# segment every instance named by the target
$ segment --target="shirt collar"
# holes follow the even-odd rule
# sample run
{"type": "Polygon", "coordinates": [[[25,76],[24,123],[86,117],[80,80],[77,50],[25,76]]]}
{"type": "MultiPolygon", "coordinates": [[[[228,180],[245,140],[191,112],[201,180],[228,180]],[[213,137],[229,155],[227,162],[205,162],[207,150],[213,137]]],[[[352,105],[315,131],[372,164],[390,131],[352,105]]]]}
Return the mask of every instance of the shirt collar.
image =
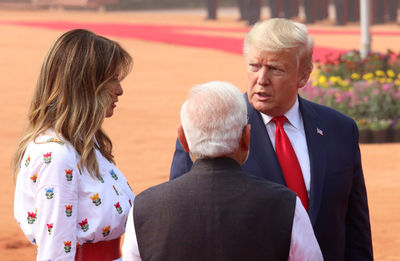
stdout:
{"type": "MultiPolygon", "coordinates": [[[[299,103],[298,98],[297,98],[294,105],[289,109],[290,110],[283,115],[288,119],[288,121],[289,123],[296,128],[299,129],[301,128],[301,114],[299,108],[299,103]]],[[[265,125],[269,123],[272,119],[273,117],[270,116],[260,112],[265,125]]]]}

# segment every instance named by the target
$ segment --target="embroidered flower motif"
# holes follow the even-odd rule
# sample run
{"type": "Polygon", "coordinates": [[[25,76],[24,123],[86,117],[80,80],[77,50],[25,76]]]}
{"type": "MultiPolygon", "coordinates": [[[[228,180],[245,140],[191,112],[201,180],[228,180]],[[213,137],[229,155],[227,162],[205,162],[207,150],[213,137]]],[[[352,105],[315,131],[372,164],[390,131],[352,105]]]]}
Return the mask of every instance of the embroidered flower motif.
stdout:
{"type": "Polygon", "coordinates": [[[79,164],[77,164],[77,167],[80,175],[82,175],[82,174],[79,164]]]}
{"type": "Polygon", "coordinates": [[[97,206],[99,206],[101,203],[101,197],[100,199],[98,193],[95,194],[89,197],[91,198],[93,203],[97,206]]]}
{"type": "Polygon", "coordinates": [[[113,184],[113,188],[117,195],[118,197],[119,193],[113,184]]]}
{"type": "Polygon", "coordinates": [[[34,184],[35,183],[36,183],[38,175],[36,172],[35,174],[30,177],[30,178],[34,184]]]}
{"type": "Polygon", "coordinates": [[[57,143],[61,145],[64,145],[64,142],[57,138],[50,138],[46,140],[48,141],[46,142],[53,142],[57,143]]]}
{"type": "Polygon", "coordinates": [[[50,187],[52,188],[45,188],[45,192],[46,190],[45,194],[47,198],[48,199],[52,199],[54,194],[54,187],[50,187]]]}
{"type": "Polygon", "coordinates": [[[64,241],[64,249],[66,253],[69,253],[71,250],[71,241],[64,241]]]}
{"type": "Polygon", "coordinates": [[[111,169],[110,174],[112,177],[113,178],[116,180],[118,180],[118,177],[114,171],[113,169],[112,171],[111,169]]]}
{"type": "Polygon", "coordinates": [[[114,205],[116,209],[119,214],[123,214],[121,213],[123,212],[121,207],[118,201],[115,205],[114,203],[114,205]]]}
{"type": "Polygon", "coordinates": [[[30,159],[31,161],[30,156],[29,154],[25,162],[25,166],[28,167],[30,163],[30,159]]]}
{"type": "Polygon", "coordinates": [[[51,162],[52,158],[52,152],[49,152],[43,155],[44,159],[44,161],[47,165],[48,164],[51,162]]]}
{"type": "Polygon", "coordinates": [[[28,224],[33,224],[35,222],[36,218],[36,213],[30,212],[28,212],[28,216],[27,218],[28,224]]]}
{"type": "Polygon", "coordinates": [[[80,225],[82,230],[85,232],[89,229],[89,225],[88,224],[87,219],[82,220],[80,223],[79,221],[79,225],[80,225]]]}
{"type": "Polygon", "coordinates": [[[72,207],[74,206],[70,205],[65,205],[65,212],[67,217],[70,217],[72,214],[72,207]]]}
{"type": "Polygon", "coordinates": [[[72,176],[73,170],[71,169],[67,169],[65,170],[66,176],[66,180],[68,181],[72,181],[73,175],[72,176]]]}
{"type": "Polygon", "coordinates": [[[46,224],[47,226],[49,235],[53,234],[52,233],[53,227],[53,223],[46,224]]]}
{"type": "Polygon", "coordinates": [[[104,183],[104,181],[103,177],[99,175],[98,177],[97,175],[98,180],[102,183],[104,183]]]}
{"type": "Polygon", "coordinates": [[[108,236],[110,233],[110,224],[109,226],[102,228],[102,232],[103,236],[104,237],[108,236]]]}
{"type": "Polygon", "coordinates": [[[133,192],[132,188],[131,187],[127,181],[127,184],[130,190],[133,192]]]}

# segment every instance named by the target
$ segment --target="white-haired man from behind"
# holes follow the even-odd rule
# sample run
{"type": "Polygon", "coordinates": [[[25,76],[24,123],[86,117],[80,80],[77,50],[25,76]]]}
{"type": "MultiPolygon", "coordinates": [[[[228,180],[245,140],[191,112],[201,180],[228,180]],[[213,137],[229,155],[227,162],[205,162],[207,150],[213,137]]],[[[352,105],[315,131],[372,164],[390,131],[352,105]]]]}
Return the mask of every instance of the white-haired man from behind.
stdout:
{"type": "Polygon", "coordinates": [[[178,129],[178,136],[183,147],[190,155],[194,163],[192,168],[187,174],[170,181],[151,188],[137,195],[134,202],[134,209],[128,218],[123,251],[123,260],[151,260],[173,261],[185,260],[198,261],[216,260],[220,261],[251,260],[322,260],[322,255],[306,212],[296,194],[285,187],[257,177],[251,176],[241,170],[241,166],[246,160],[249,152],[250,136],[250,127],[247,123],[247,109],[245,100],[240,91],[232,84],[215,81],[196,86],[191,91],[189,97],[181,108],[181,125],[178,129]]]}

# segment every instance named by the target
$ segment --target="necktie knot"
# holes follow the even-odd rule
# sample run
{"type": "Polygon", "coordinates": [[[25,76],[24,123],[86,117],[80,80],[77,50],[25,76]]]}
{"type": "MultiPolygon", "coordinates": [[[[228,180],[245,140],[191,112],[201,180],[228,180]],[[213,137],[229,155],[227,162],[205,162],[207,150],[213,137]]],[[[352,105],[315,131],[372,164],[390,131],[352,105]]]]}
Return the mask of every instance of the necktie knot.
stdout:
{"type": "Polygon", "coordinates": [[[288,119],[284,116],[277,116],[279,117],[275,117],[272,119],[275,123],[277,127],[283,127],[284,124],[287,120],[288,119]]]}

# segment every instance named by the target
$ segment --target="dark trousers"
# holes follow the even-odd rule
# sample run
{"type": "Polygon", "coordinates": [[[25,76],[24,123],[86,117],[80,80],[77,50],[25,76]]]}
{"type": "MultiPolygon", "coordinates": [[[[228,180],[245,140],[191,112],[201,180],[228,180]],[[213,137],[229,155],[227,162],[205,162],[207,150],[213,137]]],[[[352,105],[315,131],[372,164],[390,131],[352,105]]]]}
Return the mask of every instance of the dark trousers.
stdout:
{"type": "Polygon", "coordinates": [[[207,10],[207,19],[216,19],[217,11],[217,0],[206,0],[207,10]]]}
{"type": "Polygon", "coordinates": [[[388,21],[392,22],[396,22],[397,20],[398,2],[398,0],[388,0],[388,21]]]}
{"type": "Polygon", "coordinates": [[[314,23],[317,19],[317,2],[320,0],[302,0],[304,9],[305,11],[306,20],[305,23],[309,24],[314,23]]]}
{"type": "Polygon", "coordinates": [[[297,17],[299,13],[299,0],[271,0],[269,3],[270,10],[271,14],[271,18],[282,17],[289,19],[294,18],[292,17],[297,17]]]}
{"type": "Polygon", "coordinates": [[[315,2],[316,6],[316,15],[315,19],[318,20],[323,20],[328,18],[328,12],[329,0],[320,0],[315,2]]]}
{"type": "Polygon", "coordinates": [[[259,0],[245,0],[246,19],[247,19],[249,25],[253,25],[258,22],[260,18],[261,8],[261,1],[259,0]]]}
{"type": "Polygon", "coordinates": [[[246,17],[246,11],[245,0],[238,0],[238,5],[240,16],[240,20],[247,20],[246,17]]]}
{"type": "Polygon", "coordinates": [[[347,22],[347,14],[348,10],[346,0],[335,0],[334,2],[335,6],[336,22],[337,25],[345,25],[347,22]]]}

